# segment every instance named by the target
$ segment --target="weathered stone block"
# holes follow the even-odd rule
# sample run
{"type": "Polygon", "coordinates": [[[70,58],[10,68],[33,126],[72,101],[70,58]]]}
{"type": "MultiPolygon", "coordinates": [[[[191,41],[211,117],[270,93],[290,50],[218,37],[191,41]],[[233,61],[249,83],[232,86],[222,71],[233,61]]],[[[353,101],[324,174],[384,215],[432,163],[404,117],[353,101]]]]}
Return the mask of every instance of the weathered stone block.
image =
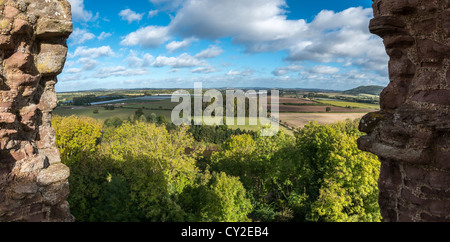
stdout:
{"type": "Polygon", "coordinates": [[[6,70],[7,69],[11,70],[16,69],[18,69],[22,71],[26,71],[30,69],[33,64],[33,57],[30,53],[20,52],[16,52],[10,57],[6,60],[4,65],[6,70]]]}
{"type": "Polygon", "coordinates": [[[11,36],[9,35],[0,34],[0,49],[8,49],[6,50],[13,49],[14,47],[14,46],[11,40],[11,36]]]}
{"type": "Polygon", "coordinates": [[[20,11],[16,8],[12,6],[6,5],[3,11],[3,12],[5,16],[6,17],[10,19],[12,19],[18,15],[20,11]]]}
{"type": "Polygon", "coordinates": [[[12,25],[11,19],[5,17],[0,15],[0,34],[9,34],[9,33],[11,29],[12,25]]]}
{"type": "Polygon", "coordinates": [[[15,19],[14,24],[13,31],[12,29],[13,34],[26,34],[31,35],[32,31],[33,33],[33,28],[29,22],[25,20],[21,19],[15,19]]]}
{"type": "Polygon", "coordinates": [[[411,99],[412,101],[429,103],[443,105],[450,106],[450,90],[431,90],[429,91],[421,91],[414,95],[411,99]]]}
{"type": "Polygon", "coordinates": [[[388,190],[397,191],[402,183],[403,180],[402,175],[397,164],[389,162],[382,162],[381,167],[380,180],[380,184],[383,184],[383,187],[388,190]]]}
{"type": "Polygon", "coordinates": [[[376,34],[382,37],[385,37],[389,35],[405,35],[406,31],[404,30],[405,24],[401,19],[396,17],[390,16],[380,16],[376,18],[375,18],[370,21],[370,29],[371,33],[376,34]]]}
{"type": "Polygon", "coordinates": [[[36,57],[36,66],[38,70],[43,76],[47,76],[52,75],[52,76],[60,74],[63,70],[68,50],[67,47],[59,44],[42,43],[40,47],[40,53],[36,57]]]}
{"type": "Polygon", "coordinates": [[[54,19],[49,19],[44,17],[39,19],[37,24],[36,35],[41,38],[56,37],[67,37],[72,33],[73,25],[71,21],[62,20],[54,19]]]}
{"type": "Polygon", "coordinates": [[[423,60],[424,59],[432,60],[441,61],[450,55],[450,46],[445,45],[436,41],[428,39],[421,39],[416,42],[418,42],[417,47],[418,45],[418,57],[423,60]]]}
{"type": "Polygon", "coordinates": [[[59,164],[54,164],[49,167],[48,168],[43,170],[38,174],[37,181],[41,186],[47,186],[55,183],[62,182],[68,179],[69,175],[70,175],[70,171],[68,167],[61,163],[57,163],[59,164]]]}
{"type": "Polygon", "coordinates": [[[401,15],[406,14],[410,14],[416,11],[417,9],[418,4],[418,0],[396,0],[398,1],[393,1],[391,7],[391,12],[395,14],[399,14],[401,15]]]}

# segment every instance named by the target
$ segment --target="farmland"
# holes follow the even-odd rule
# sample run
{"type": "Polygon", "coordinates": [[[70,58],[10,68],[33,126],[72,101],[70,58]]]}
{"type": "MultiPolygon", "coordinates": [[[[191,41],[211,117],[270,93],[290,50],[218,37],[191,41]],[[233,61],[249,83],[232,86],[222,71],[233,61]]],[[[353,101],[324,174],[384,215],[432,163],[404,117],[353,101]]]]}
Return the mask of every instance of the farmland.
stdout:
{"type": "Polygon", "coordinates": [[[350,102],[334,100],[324,100],[318,99],[317,101],[325,105],[329,105],[337,107],[347,108],[354,109],[379,109],[379,105],[378,104],[360,103],[354,102],[350,102]]]}
{"type": "MultiPolygon", "coordinates": [[[[146,117],[153,114],[157,116],[164,116],[166,120],[171,121],[172,110],[180,103],[172,103],[169,96],[159,96],[159,94],[168,94],[175,90],[112,90],[110,91],[84,92],[70,93],[58,93],[60,104],[53,114],[64,116],[71,116],[71,115],[92,117],[99,120],[103,121],[114,118],[120,118],[121,120],[132,119],[138,110],[146,117]],[[108,101],[102,102],[95,102],[84,105],[75,105],[70,101],[87,96],[92,97],[103,97],[108,101]],[[118,98],[113,100],[112,96],[118,98]]],[[[309,122],[316,121],[321,124],[327,124],[348,119],[355,119],[360,118],[365,114],[379,109],[379,104],[345,101],[341,100],[376,100],[377,96],[370,94],[359,94],[355,95],[340,93],[309,93],[306,95],[283,95],[283,91],[279,101],[280,121],[284,130],[294,130],[302,127],[309,122]]],[[[249,125],[249,118],[246,118],[246,124],[241,126],[235,124],[230,126],[232,129],[250,130],[254,131],[261,128],[261,124],[255,125],[249,125]]],[[[271,99],[269,96],[268,102],[270,111],[275,103],[271,104],[271,99]]]]}
{"type": "Polygon", "coordinates": [[[345,121],[347,118],[352,120],[361,118],[367,113],[280,113],[280,119],[285,126],[299,128],[303,127],[307,124],[312,121],[316,121],[320,124],[330,124],[335,123],[341,121],[345,121]]]}

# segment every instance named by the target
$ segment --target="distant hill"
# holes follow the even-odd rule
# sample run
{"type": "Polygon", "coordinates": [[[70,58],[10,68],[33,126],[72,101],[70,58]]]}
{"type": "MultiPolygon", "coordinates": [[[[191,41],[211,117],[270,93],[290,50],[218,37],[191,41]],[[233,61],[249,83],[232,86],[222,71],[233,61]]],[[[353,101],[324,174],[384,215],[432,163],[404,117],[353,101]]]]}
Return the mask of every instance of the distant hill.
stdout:
{"type": "Polygon", "coordinates": [[[346,91],[344,91],[343,94],[355,95],[364,94],[380,95],[384,87],[380,86],[362,86],[346,91]]]}

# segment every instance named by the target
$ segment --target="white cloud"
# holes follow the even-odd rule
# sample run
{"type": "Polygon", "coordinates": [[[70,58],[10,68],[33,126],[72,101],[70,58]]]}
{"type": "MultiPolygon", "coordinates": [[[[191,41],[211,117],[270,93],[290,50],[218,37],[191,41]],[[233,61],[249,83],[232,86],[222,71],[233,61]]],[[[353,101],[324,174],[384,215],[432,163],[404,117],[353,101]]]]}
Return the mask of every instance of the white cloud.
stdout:
{"type": "Polygon", "coordinates": [[[388,85],[388,79],[375,73],[371,73],[369,72],[363,73],[357,70],[352,69],[352,70],[343,71],[330,75],[326,75],[314,73],[309,70],[301,71],[299,76],[297,78],[293,78],[290,80],[296,82],[299,86],[315,88],[325,88],[333,90],[346,90],[357,87],[363,85],[388,85]]]}
{"type": "Polygon", "coordinates": [[[197,39],[195,38],[189,38],[182,41],[173,41],[169,43],[166,45],[166,49],[170,52],[174,52],[180,50],[180,49],[184,49],[190,46],[193,42],[197,41],[197,39]]]}
{"type": "Polygon", "coordinates": [[[93,77],[102,79],[107,78],[113,76],[134,76],[148,74],[148,70],[142,69],[131,69],[126,67],[120,66],[115,66],[113,67],[107,67],[99,69],[93,76],[93,77]]]}
{"type": "Polygon", "coordinates": [[[171,27],[174,32],[196,37],[210,39],[218,39],[224,37],[232,37],[234,42],[246,45],[249,51],[264,51],[283,48],[282,41],[293,37],[299,32],[307,28],[305,20],[287,20],[286,12],[283,8],[287,6],[284,0],[262,0],[258,1],[250,0],[232,0],[224,1],[208,0],[200,1],[188,0],[178,12],[176,16],[171,23],[171,27]]]}
{"type": "Polygon", "coordinates": [[[283,76],[291,72],[294,72],[302,70],[305,67],[298,65],[291,65],[289,66],[276,68],[272,73],[273,75],[278,76],[283,76]]]}
{"type": "MultiPolygon", "coordinates": [[[[338,12],[322,10],[310,23],[303,19],[287,19],[286,0],[229,0],[225,1],[209,0],[186,0],[182,1],[176,1],[177,13],[168,26],[154,26],[142,28],[128,35],[121,44],[128,45],[140,45],[146,47],[156,47],[169,40],[171,36],[181,36],[215,40],[225,37],[231,38],[233,43],[242,45],[246,48],[246,52],[270,52],[286,50],[288,54],[286,60],[293,62],[312,61],[323,63],[329,63],[336,62],[340,59],[345,59],[352,65],[358,66],[366,70],[380,72],[385,69],[388,59],[382,43],[379,38],[371,34],[368,29],[369,21],[374,16],[371,8],[365,9],[361,7],[351,8],[338,12]]],[[[165,5],[171,2],[167,0],[149,0],[155,4],[165,5]]],[[[281,75],[288,70],[279,70],[281,75]]]]}
{"type": "Polygon", "coordinates": [[[75,45],[80,44],[81,44],[87,41],[95,38],[95,36],[94,34],[89,32],[85,29],[76,28],[71,35],[69,39],[70,43],[75,45]]]}
{"type": "Polygon", "coordinates": [[[76,49],[74,53],[69,56],[70,57],[88,57],[92,58],[107,57],[111,57],[115,56],[115,54],[112,50],[110,46],[103,46],[96,48],[89,48],[85,46],[81,46],[76,49]]]}
{"type": "Polygon", "coordinates": [[[131,50],[127,58],[126,59],[127,62],[129,67],[138,68],[147,67],[152,65],[155,59],[151,54],[146,53],[141,57],[139,57],[137,53],[135,51],[131,50]]]}
{"type": "Polygon", "coordinates": [[[158,56],[153,64],[153,66],[158,67],[171,66],[169,67],[176,68],[180,68],[193,67],[206,65],[207,63],[189,55],[186,53],[184,53],[177,57],[174,57],[158,56]]]}
{"type": "Polygon", "coordinates": [[[125,20],[129,22],[127,23],[131,23],[135,21],[139,22],[143,17],[146,14],[141,14],[137,13],[130,9],[123,9],[119,14],[122,18],[122,20],[125,20]]]}
{"type": "Polygon", "coordinates": [[[338,13],[325,10],[318,14],[314,20],[309,25],[308,37],[299,38],[298,42],[293,44],[288,47],[289,55],[287,60],[292,61],[315,61],[324,63],[337,62],[341,59],[346,59],[348,64],[363,67],[365,70],[378,71],[385,68],[388,61],[388,58],[379,37],[372,35],[367,28],[369,22],[372,17],[372,9],[364,9],[360,8],[350,8],[338,13]]]}
{"type": "Polygon", "coordinates": [[[93,59],[84,57],[79,59],[78,62],[82,64],[83,70],[84,71],[92,70],[96,68],[98,63],[99,62],[93,59]]]}
{"type": "Polygon", "coordinates": [[[72,11],[72,15],[75,20],[78,20],[87,22],[94,19],[93,13],[84,9],[84,0],[67,0],[70,2],[72,11]]]}
{"type": "Polygon", "coordinates": [[[186,0],[148,0],[152,3],[156,5],[165,10],[170,10],[172,11],[180,7],[185,1],[186,0]]]}
{"type": "Polygon", "coordinates": [[[101,41],[113,35],[110,33],[103,32],[96,38],[101,41]]]}
{"type": "MultiPolygon", "coordinates": [[[[81,70],[80,68],[80,72],[77,73],[73,72],[72,71],[71,75],[61,75],[60,80],[61,82],[65,82],[78,81],[82,79],[81,70]]],[[[78,82],[77,83],[77,89],[80,86],[78,82]]],[[[78,70],[73,70],[76,71],[78,70]]],[[[74,69],[73,67],[72,69],[74,69]]],[[[66,70],[65,72],[67,72],[66,70]]]]}
{"type": "Polygon", "coordinates": [[[230,76],[249,76],[253,75],[254,71],[249,69],[250,70],[239,71],[231,70],[225,75],[230,76]]]}
{"type": "Polygon", "coordinates": [[[157,15],[158,15],[159,11],[157,10],[152,10],[148,12],[148,18],[151,18],[157,15]]]}
{"type": "Polygon", "coordinates": [[[333,74],[335,74],[339,72],[340,70],[339,68],[330,66],[323,66],[319,65],[311,68],[310,71],[311,73],[328,75],[333,74]]]}
{"type": "Polygon", "coordinates": [[[214,46],[212,46],[207,49],[206,49],[195,55],[196,58],[203,59],[212,58],[216,57],[220,55],[224,52],[220,47],[214,46]]]}
{"type": "Polygon", "coordinates": [[[147,26],[140,29],[127,35],[121,42],[122,45],[128,46],[132,46],[139,45],[150,48],[154,48],[159,46],[165,42],[169,40],[169,27],[153,26],[147,26]]]}
{"type": "Polygon", "coordinates": [[[71,68],[64,71],[66,74],[72,74],[79,73],[83,71],[81,68],[71,68]]]}
{"type": "Polygon", "coordinates": [[[192,70],[190,71],[193,73],[199,73],[206,74],[210,73],[217,72],[217,69],[213,68],[215,67],[208,66],[204,66],[206,67],[199,67],[192,70]]]}

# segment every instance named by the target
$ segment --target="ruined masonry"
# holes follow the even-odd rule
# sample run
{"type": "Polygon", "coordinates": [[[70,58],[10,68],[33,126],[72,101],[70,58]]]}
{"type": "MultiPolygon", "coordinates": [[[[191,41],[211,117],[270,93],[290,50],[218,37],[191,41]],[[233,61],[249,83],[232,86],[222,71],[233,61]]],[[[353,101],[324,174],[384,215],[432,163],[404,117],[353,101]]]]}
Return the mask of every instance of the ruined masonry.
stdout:
{"type": "Polygon", "coordinates": [[[373,0],[374,18],[370,23],[370,31],[383,38],[387,53],[390,57],[389,68],[390,85],[381,93],[381,111],[366,115],[361,121],[360,130],[369,134],[358,140],[359,149],[371,152],[379,156],[382,164],[379,182],[380,194],[379,201],[383,219],[388,222],[431,221],[450,221],[450,22],[450,0],[373,0]]]}
{"type": "Polygon", "coordinates": [[[0,221],[28,221],[32,222],[51,221],[60,222],[74,220],[69,211],[69,205],[66,200],[69,194],[69,187],[68,183],[69,169],[60,162],[60,155],[55,142],[55,133],[51,126],[51,112],[56,107],[57,99],[54,87],[57,81],[56,76],[62,72],[67,53],[66,40],[72,32],[71,7],[67,0],[0,0],[0,79],[0,221]]]}

